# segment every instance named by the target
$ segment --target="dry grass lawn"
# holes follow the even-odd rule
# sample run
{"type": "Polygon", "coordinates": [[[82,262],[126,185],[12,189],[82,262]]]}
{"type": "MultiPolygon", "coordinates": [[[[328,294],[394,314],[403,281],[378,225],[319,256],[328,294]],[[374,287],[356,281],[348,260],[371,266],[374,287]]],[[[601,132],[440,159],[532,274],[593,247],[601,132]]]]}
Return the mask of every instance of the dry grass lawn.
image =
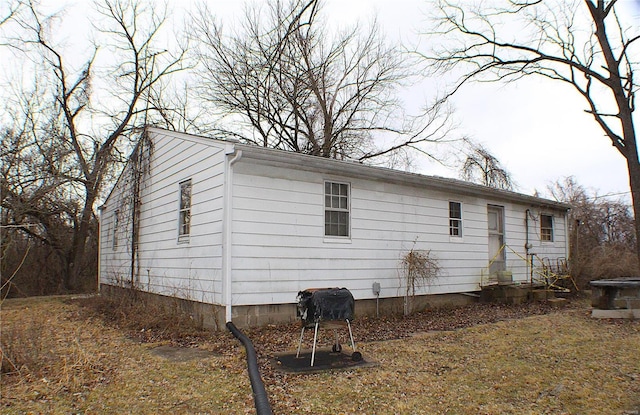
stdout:
{"type": "MultiPolygon", "coordinates": [[[[639,414],[640,407],[640,321],[606,321],[590,319],[586,302],[582,308],[562,309],[549,314],[474,326],[453,331],[418,333],[406,339],[358,343],[365,358],[379,362],[377,367],[308,375],[284,374],[270,370],[266,362],[270,356],[261,355],[263,376],[275,414],[627,414],[639,414]]],[[[180,413],[242,414],[255,413],[242,346],[226,332],[181,342],[208,352],[195,359],[169,359],[152,352],[155,347],[168,344],[169,340],[141,342],[131,332],[83,310],[77,303],[53,298],[5,301],[0,311],[3,361],[0,395],[0,412],[8,414],[38,413],[69,414],[133,413],[137,414],[180,413]]],[[[294,336],[284,347],[294,349],[298,340],[294,336]]],[[[253,339],[258,350],[265,350],[260,339],[253,339]]]]}

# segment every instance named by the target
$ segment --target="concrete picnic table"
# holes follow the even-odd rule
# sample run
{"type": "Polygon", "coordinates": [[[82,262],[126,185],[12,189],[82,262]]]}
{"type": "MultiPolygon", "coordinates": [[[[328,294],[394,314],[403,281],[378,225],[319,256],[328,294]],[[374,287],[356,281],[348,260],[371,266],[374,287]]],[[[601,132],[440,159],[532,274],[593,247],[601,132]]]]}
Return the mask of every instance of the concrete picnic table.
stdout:
{"type": "Polygon", "coordinates": [[[591,281],[590,284],[594,289],[592,292],[592,307],[604,310],[612,310],[616,309],[615,300],[621,290],[635,290],[635,297],[640,299],[640,277],[624,277],[622,278],[606,279],[591,281]]]}

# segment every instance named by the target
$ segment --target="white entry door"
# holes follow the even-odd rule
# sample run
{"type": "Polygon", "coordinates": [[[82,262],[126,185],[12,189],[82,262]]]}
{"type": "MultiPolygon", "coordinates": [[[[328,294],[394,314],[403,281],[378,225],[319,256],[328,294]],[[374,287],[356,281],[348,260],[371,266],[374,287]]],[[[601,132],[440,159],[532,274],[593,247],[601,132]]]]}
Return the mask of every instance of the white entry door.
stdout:
{"type": "Polygon", "coordinates": [[[504,271],[506,268],[505,260],[504,237],[504,208],[500,206],[488,205],[488,228],[489,260],[490,262],[489,273],[492,277],[499,271],[504,271]]]}

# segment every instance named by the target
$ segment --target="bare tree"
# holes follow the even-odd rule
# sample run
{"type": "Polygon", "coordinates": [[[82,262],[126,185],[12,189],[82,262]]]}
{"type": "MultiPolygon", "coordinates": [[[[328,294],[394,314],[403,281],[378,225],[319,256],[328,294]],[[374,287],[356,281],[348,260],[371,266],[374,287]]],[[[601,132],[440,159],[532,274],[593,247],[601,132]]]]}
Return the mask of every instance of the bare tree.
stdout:
{"type": "Polygon", "coordinates": [[[71,152],[56,142],[60,136],[60,117],[55,112],[55,105],[37,88],[30,93],[21,95],[5,102],[14,124],[4,126],[0,148],[0,169],[2,180],[0,184],[0,209],[2,213],[0,224],[0,246],[2,254],[2,295],[6,295],[10,290],[21,294],[40,295],[58,291],[63,282],[60,278],[66,270],[62,265],[70,248],[74,213],[77,209],[71,198],[65,195],[70,175],[67,169],[72,166],[64,162],[71,152]],[[16,268],[11,265],[30,263],[36,251],[46,256],[47,267],[28,267],[16,268]],[[46,125],[46,135],[41,128],[46,125]]]}
{"type": "Polygon", "coordinates": [[[570,204],[572,208],[569,212],[569,221],[568,226],[570,246],[570,259],[571,273],[576,279],[579,286],[589,289],[589,281],[605,277],[621,277],[637,274],[638,260],[635,254],[636,248],[636,240],[634,232],[634,220],[627,202],[611,200],[600,196],[594,191],[589,191],[577,183],[573,176],[557,181],[547,188],[549,194],[556,200],[570,204]]]}
{"type": "MultiPolygon", "coordinates": [[[[439,5],[439,26],[427,34],[447,36],[444,42],[432,42],[443,46],[423,55],[437,72],[461,71],[462,75],[452,89],[452,94],[470,80],[493,81],[515,81],[527,75],[537,75],[571,86],[585,101],[587,110],[612,144],[625,157],[629,174],[635,218],[640,218],[640,168],[634,120],[636,83],[634,77],[638,62],[632,56],[640,38],[637,27],[625,23],[625,14],[619,10],[623,4],[615,0],[539,1],[527,0],[509,0],[504,7],[489,7],[486,2],[474,6],[466,2],[441,1],[439,5]]],[[[636,223],[636,233],[640,235],[640,219],[636,223]]]]}
{"type": "Polygon", "coordinates": [[[465,140],[469,148],[461,168],[461,177],[465,180],[481,184],[486,186],[508,190],[512,190],[514,186],[511,176],[507,170],[502,167],[498,159],[489,152],[484,146],[465,140]]]}
{"type": "Polygon", "coordinates": [[[199,41],[197,52],[202,67],[201,80],[197,89],[202,100],[208,102],[235,126],[242,124],[242,128],[227,128],[227,132],[247,142],[262,146],[339,159],[371,160],[377,157],[397,155],[403,149],[413,148],[425,152],[422,144],[443,139],[447,116],[442,106],[435,106],[420,119],[409,117],[404,114],[395,92],[411,74],[396,47],[386,45],[375,22],[367,29],[357,26],[331,34],[326,30],[327,22],[322,19],[320,0],[295,0],[288,3],[279,1],[246,8],[244,20],[239,30],[226,34],[207,9],[201,9],[197,17],[193,37],[199,41]]]}
{"type": "Polygon", "coordinates": [[[17,0],[9,0],[0,5],[0,26],[1,26],[8,22],[16,16],[22,8],[23,5],[21,1],[17,0]]]}
{"type": "Polygon", "coordinates": [[[24,230],[59,248],[64,254],[64,287],[70,290],[77,290],[82,276],[94,278],[91,272],[85,274],[86,252],[93,252],[89,238],[96,229],[94,209],[110,173],[119,168],[114,164],[122,160],[121,154],[129,151],[143,124],[153,122],[148,111],[159,112],[158,102],[150,106],[155,89],[171,74],[182,69],[184,48],[175,53],[164,49],[168,41],[161,37],[160,31],[168,10],[132,0],[106,0],[95,5],[102,24],[97,33],[98,38],[80,65],[77,51],[69,51],[55,41],[53,34],[58,15],[45,16],[40,12],[38,4],[32,1],[26,2],[26,10],[14,20],[16,35],[7,41],[21,52],[26,67],[28,62],[43,63],[34,67],[36,80],[30,90],[19,93],[20,97],[39,96],[42,102],[34,107],[39,111],[26,110],[21,116],[26,129],[6,156],[14,158],[6,177],[12,178],[3,183],[3,204],[14,210],[12,218],[17,224],[35,221],[41,226],[34,232],[31,227],[24,230]],[[58,245],[52,232],[36,232],[47,227],[46,217],[54,212],[64,215],[60,219],[73,231],[67,237],[71,242],[66,246],[58,245]],[[98,65],[100,47],[111,52],[107,65],[98,65]],[[24,206],[23,213],[18,215],[19,206],[24,206]],[[42,200],[52,202],[43,205],[42,200]]]}

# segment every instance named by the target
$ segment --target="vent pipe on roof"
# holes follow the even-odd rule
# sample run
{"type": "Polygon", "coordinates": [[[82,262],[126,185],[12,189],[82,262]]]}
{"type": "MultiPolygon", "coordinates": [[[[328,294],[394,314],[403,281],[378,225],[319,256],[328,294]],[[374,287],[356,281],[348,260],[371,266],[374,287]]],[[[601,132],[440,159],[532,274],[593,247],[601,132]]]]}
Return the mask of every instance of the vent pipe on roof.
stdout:
{"type": "Polygon", "coordinates": [[[228,156],[234,156],[226,159],[224,181],[224,201],[222,246],[223,278],[223,290],[225,309],[225,322],[232,322],[232,223],[233,217],[232,213],[233,207],[233,165],[242,158],[242,150],[236,150],[233,145],[228,145],[224,152],[228,156]]]}

